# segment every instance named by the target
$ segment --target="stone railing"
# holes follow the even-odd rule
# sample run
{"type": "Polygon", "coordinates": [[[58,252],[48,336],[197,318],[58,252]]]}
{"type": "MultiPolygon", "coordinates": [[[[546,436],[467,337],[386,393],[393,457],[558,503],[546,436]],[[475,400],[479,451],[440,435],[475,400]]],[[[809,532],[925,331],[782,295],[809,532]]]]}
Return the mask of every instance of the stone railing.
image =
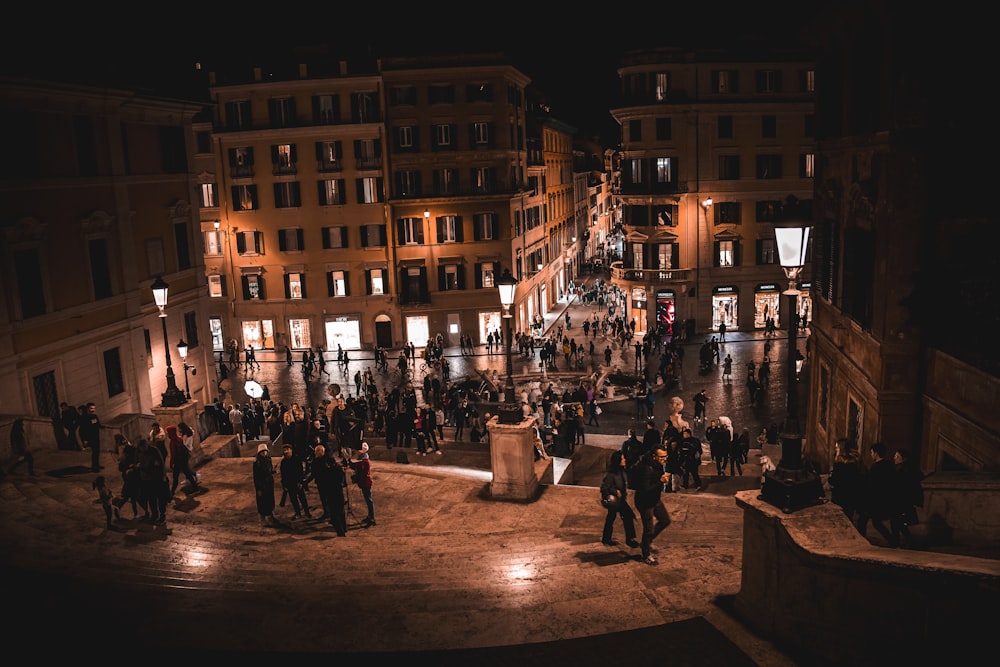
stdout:
{"type": "Polygon", "coordinates": [[[616,262],[611,265],[611,278],[615,281],[625,281],[639,283],[646,285],[660,285],[671,286],[681,290],[693,280],[693,269],[643,269],[625,268],[621,262],[616,262]]]}

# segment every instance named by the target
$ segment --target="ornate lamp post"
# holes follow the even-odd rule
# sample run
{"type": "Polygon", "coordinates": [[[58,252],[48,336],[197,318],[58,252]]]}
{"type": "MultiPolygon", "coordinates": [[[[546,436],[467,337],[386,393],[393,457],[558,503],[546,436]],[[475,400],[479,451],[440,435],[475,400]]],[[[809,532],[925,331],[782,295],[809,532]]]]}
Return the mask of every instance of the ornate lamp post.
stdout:
{"type": "Polygon", "coordinates": [[[504,402],[499,408],[499,422],[503,424],[519,424],[522,419],[522,411],[515,401],[515,390],[512,375],[511,345],[512,341],[512,327],[511,322],[512,316],[510,310],[513,303],[516,287],[518,281],[512,276],[509,269],[505,269],[503,274],[496,282],[504,312],[503,317],[506,321],[506,371],[507,377],[504,389],[504,402]]]}
{"type": "Polygon", "coordinates": [[[164,348],[166,361],[166,371],[167,389],[162,395],[162,407],[177,407],[184,404],[187,400],[184,393],[176,387],[174,372],[172,367],[167,334],[166,317],[165,308],[167,303],[168,285],[161,277],[157,277],[151,286],[155,303],[158,308],[162,324],[164,348]]]}
{"type": "MultiPolygon", "coordinates": [[[[797,352],[796,340],[798,325],[798,298],[797,279],[804,265],[810,229],[806,222],[787,220],[774,225],[780,263],[789,281],[789,289],[782,293],[788,297],[787,311],[789,315],[788,330],[786,404],[787,414],[780,437],[782,444],[781,459],[775,470],[767,472],[762,485],[760,498],[788,513],[800,508],[821,502],[826,498],[819,475],[811,466],[805,466],[802,457],[802,430],[798,420],[797,352]]],[[[794,213],[795,203],[790,199],[785,213],[794,213]]]]}
{"type": "Polygon", "coordinates": [[[192,365],[187,364],[188,346],[186,342],[182,339],[178,342],[177,346],[179,354],[182,360],[185,374],[185,395],[189,401],[191,397],[189,389],[188,373],[189,369],[195,376],[198,370],[192,365]]]}

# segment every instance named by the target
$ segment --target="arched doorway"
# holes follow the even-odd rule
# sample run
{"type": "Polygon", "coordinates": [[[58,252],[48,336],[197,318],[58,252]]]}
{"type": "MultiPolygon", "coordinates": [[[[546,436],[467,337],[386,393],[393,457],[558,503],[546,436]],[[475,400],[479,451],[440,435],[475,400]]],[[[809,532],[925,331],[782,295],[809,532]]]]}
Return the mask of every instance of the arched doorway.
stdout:
{"type": "Polygon", "coordinates": [[[387,349],[393,348],[392,330],[391,323],[391,318],[387,315],[381,314],[375,317],[375,340],[377,346],[387,349]]]}

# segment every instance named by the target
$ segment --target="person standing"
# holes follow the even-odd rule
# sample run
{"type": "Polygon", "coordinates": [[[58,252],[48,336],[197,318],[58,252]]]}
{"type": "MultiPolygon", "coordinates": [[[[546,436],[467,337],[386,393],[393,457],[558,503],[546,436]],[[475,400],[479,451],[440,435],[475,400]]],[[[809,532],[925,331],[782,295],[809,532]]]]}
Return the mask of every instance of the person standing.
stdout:
{"type": "Polygon", "coordinates": [[[716,466],[718,477],[725,477],[726,457],[728,447],[724,447],[723,436],[723,430],[716,419],[712,419],[705,432],[705,436],[709,443],[711,456],[716,466]]]}
{"type": "Polygon", "coordinates": [[[66,433],[65,448],[71,450],[83,450],[77,436],[80,423],[81,416],[77,408],[63,401],[60,406],[60,421],[62,426],[66,433]]]}
{"type": "Polygon", "coordinates": [[[349,463],[354,473],[353,479],[360,489],[364,498],[367,508],[367,516],[361,522],[362,527],[368,528],[376,525],[374,505],[372,495],[373,479],[371,475],[371,467],[369,455],[369,446],[367,442],[363,442],[356,455],[356,460],[349,463]]]}
{"type": "Polygon", "coordinates": [[[699,471],[702,454],[702,443],[698,438],[694,437],[690,428],[683,428],[681,431],[681,439],[679,444],[680,452],[680,459],[683,471],[683,480],[682,485],[684,489],[689,488],[689,478],[693,478],[696,491],[702,491],[703,489],[699,471]]]}
{"type": "Polygon", "coordinates": [[[636,539],[635,520],[635,515],[627,501],[627,482],[624,464],[625,458],[621,450],[617,450],[611,454],[600,488],[602,498],[612,502],[602,502],[607,509],[602,535],[602,544],[609,546],[617,546],[617,542],[612,539],[615,519],[621,517],[628,546],[633,547],[640,546],[636,539]]]}
{"type": "Polygon", "coordinates": [[[869,468],[867,478],[868,482],[862,507],[857,520],[857,529],[863,537],[867,537],[867,527],[869,520],[876,530],[888,543],[890,547],[895,548],[899,545],[898,539],[886,526],[884,522],[891,519],[893,515],[893,494],[895,483],[895,471],[893,462],[886,458],[886,446],[880,442],[874,442],[870,448],[870,455],[873,461],[869,468]]]}
{"type": "Polygon", "coordinates": [[[98,472],[103,468],[100,464],[100,452],[101,448],[100,435],[101,423],[96,413],[96,405],[92,402],[86,403],[86,413],[82,416],[79,430],[79,434],[82,446],[91,450],[91,466],[92,472],[98,472]]]}
{"type": "Polygon", "coordinates": [[[106,524],[106,528],[110,530],[117,530],[112,518],[113,510],[113,494],[106,482],[104,475],[99,475],[92,481],[92,488],[97,491],[99,501],[105,516],[106,524]]]}
{"type": "Polygon", "coordinates": [[[199,489],[198,479],[190,464],[193,448],[193,431],[185,422],[181,422],[176,426],[171,425],[166,428],[170,457],[170,464],[172,471],[172,483],[169,497],[173,497],[179,484],[180,477],[183,473],[189,484],[188,493],[196,493],[199,489]]]}
{"type": "Polygon", "coordinates": [[[658,446],[647,456],[643,457],[640,463],[641,468],[637,476],[637,485],[634,502],[642,521],[641,555],[643,563],[656,566],[658,561],[653,553],[652,541],[670,524],[670,517],[661,499],[662,492],[670,482],[671,475],[667,470],[668,453],[662,446],[658,446]]]}
{"type": "Polygon", "coordinates": [[[151,443],[140,439],[139,446],[139,470],[141,503],[146,511],[143,519],[149,520],[156,524],[161,525],[166,522],[165,512],[166,507],[167,484],[164,460],[158,447],[151,443]]]}
{"type": "Polygon", "coordinates": [[[292,351],[290,346],[286,345],[285,354],[285,358],[287,366],[290,367],[293,365],[293,360],[292,351]]]}
{"type": "Polygon", "coordinates": [[[855,448],[851,447],[850,439],[840,437],[835,444],[835,457],[828,480],[831,491],[831,502],[839,506],[850,521],[854,523],[857,519],[857,515],[861,506],[867,483],[866,477],[867,471],[855,448]]]}
{"type": "Polygon", "coordinates": [[[895,471],[893,497],[893,513],[890,519],[890,529],[898,544],[903,547],[909,547],[913,544],[909,527],[918,523],[917,507],[923,507],[924,496],[922,485],[923,474],[911,457],[909,450],[905,448],[898,448],[893,457],[895,471]]]}
{"type": "Polygon", "coordinates": [[[291,501],[294,512],[293,519],[298,519],[304,513],[307,518],[312,518],[306,494],[304,489],[305,469],[303,460],[295,453],[291,444],[284,444],[283,449],[283,456],[279,464],[279,471],[283,491],[291,501]]]}
{"type": "Polygon", "coordinates": [[[733,360],[730,354],[728,352],[723,363],[723,372],[722,376],[725,384],[732,384],[732,368],[733,360]]]}
{"type": "Polygon", "coordinates": [[[230,406],[228,413],[230,423],[235,436],[239,445],[245,444],[246,438],[244,428],[244,415],[238,403],[230,406]]]}
{"type": "Polygon", "coordinates": [[[260,525],[264,526],[269,522],[276,525],[278,521],[275,515],[274,476],[274,468],[267,444],[263,443],[258,445],[256,456],[253,465],[252,475],[255,492],[257,510],[260,520],[260,525]]]}
{"type": "Polygon", "coordinates": [[[696,394],[693,399],[694,405],[694,418],[695,422],[704,421],[706,413],[708,398],[705,390],[703,389],[696,394]]]}
{"type": "Polygon", "coordinates": [[[10,442],[12,455],[14,460],[7,472],[11,474],[23,463],[27,464],[29,475],[35,476],[34,465],[34,459],[28,444],[23,418],[18,418],[13,422],[10,432],[10,442]]]}

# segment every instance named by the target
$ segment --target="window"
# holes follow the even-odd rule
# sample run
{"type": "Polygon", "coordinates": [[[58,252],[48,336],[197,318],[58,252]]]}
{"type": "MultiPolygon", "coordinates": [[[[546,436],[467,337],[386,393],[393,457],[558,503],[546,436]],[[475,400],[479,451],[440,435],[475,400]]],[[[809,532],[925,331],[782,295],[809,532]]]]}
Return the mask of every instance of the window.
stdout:
{"type": "Polygon", "coordinates": [[[213,208],[218,207],[217,184],[213,182],[211,183],[202,183],[200,186],[200,204],[202,208],[213,208]]]}
{"type": "Polygon", "coordinates": [[[659,157],[655,159],[656,171],[656,182],[661,184],[666,183],[671,183],[675,181],[676,177],[674,169],[674,165],[676,158],[670,157],[659,157]]]}
{"type": "Polygon", "coordinates": [[[405,245],[424,244],[423,219],[419,217],[400,218],[397,223],[398,227],[397,242],[405,245]]]}
{"type": "Polygon", "coordinates": [[[677,208],[677,204],[667,204],[654,207],[655,224],[658,226],[677,226],[678,222],[677,208]]]}
{"type": "Polygon", "coordinates": [[[778,179],[782,178],[782,155],[776,155],[766,154],[756,156],[756,177],[759,179],[778,179]]]}
{"type": "Polygon", "coordinates": [[[782,202],[777,200],[761,200],[756,202],[756,222],[775,222],[782,207],[782,202]]]}
{"type": "Polygon", "coordinates": [[[492,84],[486,83],[473,83],[466,85],[466,98],[467,102],[492,102],[494,97],[492,84]]]}
{"type": "Polygon", "coordinates": [[[641,120],[635,119],[637,120],[630,120],[628,124],[628,140],[633,142],[642,140],[642,125],[641,120]]]}
{"type": "Polygon", "coordinates": [[[669,88],[669,74],[666,72],[657,72],[653,74],[654,84],[654,97],[655,101],[660,102],[666,101],[669,88]]]}
{"type": "Polygon", "coordinates": [[[333,297],[344,297],[349,296],[348,271],[331,271],[327,273],[328,287],[328,296],[333,297]]]}
{"type": "Polygon", "coordinates": [[[109,397],[117,396],[125,391],[124,379],[119,348],[117,347],[103,351],[103,357],[106,385],[109,397]]]}
{"type": "Polygon", "coordinates": [[[324,249],[347,248],[347,228],[344,226],[334,226],[328,227],[322,229],[323,245],[324,249]]]}
{"type": "Polygon", "coordinates": [[[355,155],[358,169],[376,169],[381,167],[381,151],[380,140],[376,139],[360,139],[354,141],[355,155]]]}
{"type": "Polygon", "coordinates": [[[733,139],[733,117],[730,115],[720,115],[717,119],[717,134],[719,139],[733,139]]]}
{"type": "Polygon", "coordinates": [[[801,82],[802,90],[806,92],[815,92],[815,70],[810,69],[802,71],[802,80],[801,82]]]}
{"type": "Polygon", "coordinates": [[[490,145],[490,123],[486,122],[477,122],[473,124],[474,143],[478,146],[490,145]]]}
{"type": "Polygon", "coordinates": [[[712,73],[712,88],[714,93],[733,93],[738,92],[738,73],[733,70],[717,70],[712,73]]]}
{"type": "Polygon", "coordinates": [[[381,295],[385,294],[386,278],[386,270],[381,268],[371,269],[366,271],[366,292],[370,295],[381,295]]]}
{"type": "Polygon", "coordinates": [[[655,125],[656,140],[661,141],[672,140],[672,118],[656,118],[656,127],[655,125]]]}
{"type": "Polygon", "coordinates": [[[451,169],[446,168],[434,170],[434,186],[436,195],[443,195],[456,194],[458,187],[458,173],[457,169],[451,169]]]}
{"type": "Polygon", "coordinates": [[[762,239],[758,239],[758,244],[757,263],[761,265],[776,264],[778,261],[776,246],[776,242],[774,238],[766,238],[762,239]]]}
{"type": "Polygon", "coordinates": [[[477,264],[477,275],[479,284],[476,287],[483,288],[491,288],[495,287],[495,276],[496,268],[494,262],[485,262],[477,264]]]}
{"type": "Polygon", "coordinates": [[[430,85],[428,93],[428,99],[431,104],[449,104],[454,103],[455,95],[454,86],[451,84],[441,84],[437,85],[430,85]]]}
{"type": "Polygon", "coordinates": [[[447,264],[439,266],[439,291],[452,291],[462,289],[461,280],[461,267],[454,264],[447,264]]]}
{"type": "Polygon", "coordinates": [[[492,167],[474,167],[471,173],[473,188],[476,193],[489,193],[493,191],[495,179],[495,169],[492,167]]]}
{"type": "Polygon", "coordinates": [[[735,250],[735,241],[729,240],[717,241],[717,266],[724,267],[730,267],[734,266],[735,250]]]}
{"type": "Polygon", "coordinates": [[[213,351],[224,351],[224,342],[222,322],[221,317],[210,317],[209,323],[212,342],[212,347],[213,351]]]}
{"type": "Polygon", "coordinates": [[[300,272],[290,272],[285,274],[284,280],[285,282],[285,298],[290,299],[302,299],[306,297],[305,282],[304,274],[300,272]]]}
{"type": "Polygon", "coordinates": [[[343,168],[342,143],[339,141],[325,141],[321,142],[316,142],[316,154],[319,171],[325,172],[334,171],[341,171],[343,168]]]}
{"type": "Polygon", "coordinates": [[[112,296],[111,277],[107,242],[107,238],[92,238],[87,241],[88,256],[94,299],[99,300],[112,296]]]}
{"type": "Polygon", "coordinates": [[[498,240],[498,225],[497,216],[494,212],[475,214],[473,217],[475,240],[479,241],[494,240],[498,240]]]}
{"type": "Polygon", "coordinates": [[[394,107],[397,106],[411,106],[416,104],[416,87],[412,85],[403,85],[401,86],[394,86],[389,88],[388,95],[389,105],[394,107]]]}
{"type": "Polygon", "coordinates": [[[265,287],[263,277],[259,274],[249,274],[242,276],[243,288],[243,296],[244,300],[261,300],[265,299],[265,287]]]}
{"type": "Polygon", "coordinates": [[[233,177],[243,178],[244,177],[251,177],[255,174],[253,169],[254,161],[253,151],[252,147],[237,147],[229,150],[229,161],[231,170],[233,177]]]}
{"type": "Polygon", "coordinates": [[[243,211],[258,210],[257,185],[237,185],[232,187],[233,210],[238,211],[243,211]]]}
{"type": "Polygon", "coordinates": [[[811,138],[815,137],[815,114],[805,114],[803,121],[803,136],[806,137],[811,138]]]}
{"type": "Polygon", "coordinates": [[[401,126],[396,128],[396,132],[397,148],[404,149],[414,148],[414,130],[413,126],[401,126]]]}
{"type": "Polygon", "coordinates": [[[201,154],[209,154],[213,153],[213,150],[210,131],[196,131],[195,135],[196,141],[196,153],[201,154]]]}
{"type": "Polygon", "coordinates": [[[193,311],[184,312],[184,323],[185,339],[188,343],[189,349],[197,348],[199,344],[197,321],[197,313],[193,311]]]}
{"type": "Polygon", "coordinates": [[[436,219],[437,226],[438,243],[458,242],[462,241],[461,217],[452,215],[440,216],[436,219]]]}
{"type": "Polygon", "coordinates": [[[379,112],[378,97],[376,93],[372,92],[359,92],[351,94],[352,118],[355,123],[370,123],[379,121],[379,112]]]}
{"type": "Polygon", "coordinates": [[[214,274],[207,277],[208,281],[209,296],[213,298],[218,298],[226,296],[226,285],[225,276],[214,274]]]}
{"type": "Polygon", "coordinates": [[[263,254],[262,245],[262,233],[258,231],[241,231],[237,233],[237,249],[239,254],[246,256],[263,254]]]}
{"type": "Polygon", "coordinates": [[[312,349],[313,345],[311,341],[311,331],[309,319],[289,319],[289,343],[291,348],[305,350],[312,349]]]}
{"type": "Polygon", "coordinates": [[[345,198],[345,188],[343,179],[327,179],[318,181],[319,197],[319,202],[321,206],[327,206],[342,205],[346,203],[345,198]]]}
{"type": "Polygon", "coordinates": [[[313,108],[314,124],[327,125],[339,123],[340,121],[339,96],[334,94],[321,94],[313,97],[313,108]]]}
{"type": "Polygon", "coordinates": [[[358,203],[369,204],[380,203],[383,201],[382,190],[383,179],[374,177],[365,177],[356,179],[358,203]]]}
{"type": "Polygon", "coordinates": [[[301,206],[300,184],[297,181],[293,182],[279,182],[273,184],[274,198],[276,208],[292,208],[301,206]]]}
{"type": "Polygon", "coordinates": [[[295,144],[279,144],[271,146],[271,155],[273,170],[274,174],[279,174],[296,173],[295,165],[297,158],[295,144]]]}
{"type": "Polygon", "coordinates": [[[434,126],[434,149],[448,148],[452,148],[452,142],[453,126],[448,124],[438,124],[434,126]]]}
{"type": "Polygon", "coordinates": [[[631,256],[632,254],[632,268],[639,270],[644,269],[644,248],[642,243],[632,243],[631,256]]]}
{"type": "Polygon", "coordinates": [[[147,263],[147,267],[150,277],[159,276],[166,272],[165,265],[165,258],[162,239],[158,238],[150,238],[145,240],[145,247],[147,263]]]}
{"type": "Polygon", "coordinates": [[[418,196],[421,194],[420,181],[420,172],[416,170],[404,170],[395,172],[395,178],[396,196],[401,197],[407,197],[418,196]]]}
{"type": "Polygon", "coordinates": [[[222,230],[211,230],[204,232],[205,255],[210,256],[220,256],[223,254],[222,239],[222,230]]]}
{"type": "Polygon", "coordinates": [[[633,158],[628,160],[628,171],[632,184],[642,184],[644,181],[644,161],[638,158],[633,158]]]}
{"type": "Polygon", "coordinates": [[[776,116],[772,114],[766,114],[761,117],[761,134],[762,138],[776,138],[776,116]]]}
{"type": "Polygon", "coordinates": [[[360,230],[361,238],[361,247],[385,247],[387,244],[386,227],[384,224],[369,224],[361,226],[360,230]]]}
{"type": "Polygon", "coordinates": [[[780,91],[781,72],[774,70],[759,70],[756,74],[756,93],[774,93],[780,91]]]}
{"type": "Polygon", "coordinates": [[[249,100],[242,100],[240,101],[229,102],[225,104],[226,120],[226,128],[231,131],[234,130],[248,129],[252,127],[251,107],[249,100]]]}
{"type": "Polygon", "coordinates": [[[739,159],[739,155],[723,155],[719,157],[719,176],[720,180],[735,180],[740,178],[739,159]]]}
{"type": "Polygon", "coordinates": [[[662,243],[654,245],[657,264],[659,269],[669,269],[676,268],[675,259],[677,256],[677,244],[673,243],[662,243]]]}
{"type": "Polygon", "coordinates": [[[280,98],[271,98],[269,102],[270,122],[272,127],[277,128],[294,127],[296,112],[294,98],[288,97],[282,97],[280,98]]]}
{"type": "Polygon", "coordinates": [[[279,250],[283,252],[301,252],[304,248],[304,233],[302,228],[278,229],[279,246],[279,250]]]}
{"type": "Polygon", "coordinates": [[[265,319],[263,320],[242,320],[242,327],[243,338],[247,346],[257,349],[274,349],[274,329],[273,320],[265,319]]]}
{"type": "Polygon", "coordinates": [[[715,216],[715,224],[741,224],[741,206],[739,202],[719,202],[714,206],[715,216]]]}
{"type": "Polygon", "coordinates": [[[815,178],[815,154],[811,153],[807,153],[800,155],[800,161],[799,178],[815,178]]]}

